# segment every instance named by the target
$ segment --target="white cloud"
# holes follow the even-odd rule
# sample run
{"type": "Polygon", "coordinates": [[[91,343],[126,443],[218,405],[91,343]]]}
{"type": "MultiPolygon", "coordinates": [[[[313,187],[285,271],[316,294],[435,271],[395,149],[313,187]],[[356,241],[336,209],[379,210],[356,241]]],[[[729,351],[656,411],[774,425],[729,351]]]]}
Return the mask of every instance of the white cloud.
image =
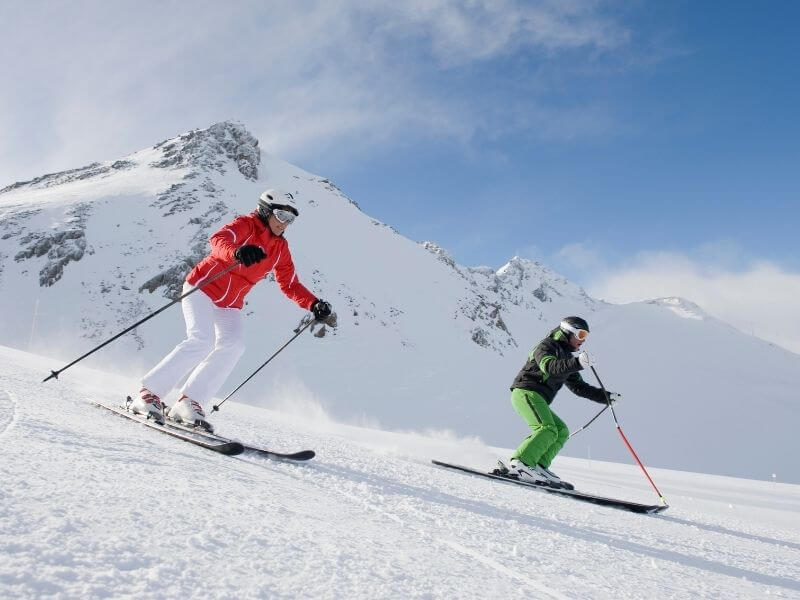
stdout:
{"type": "MultiPolygon", "coordinates": [[[[118,157],[182,131],[232,117],[244,121],[262,141],[264,149],[296,162],[336,147],[369,152],[372,147],[398,138],[436,136],[467,142],[479,133],[524,126],[554,137],[563,126],[567,138],[585,126],[593,134],[603,114],[583,117],[571,106],[569,118],[559,118],[559,108],[545,106],[533,93],[525,93],[525,103],[494,101],[499,91],[469,80],[470,69],[521,50],[554,61],[561,51],[581,49],[595,53],[627,44],[628,32],[612,19],[602,16],[598,3],[552,1],[535,4],[485,0],[464,4],[455,0],[414,0],[404,3],[375,3],[370,1],[278,3],[240,1],[225,3],[101,2],[87,1],[71,3],[5,3],[0,8],[0,78],[8,91],[0,96],[0,185],[46,172],[118,157]]],[[[534,80],[531,91],[545,92],[547,83],[534,80]]]]}
{"type": "Polygon", "coordinates": [[[599,270],[604,270],[606,267],[605,262],[599,251],[583,243],[572,243],[563,247],[556,253],[555,257],[559,263],[562,261],[584,272],[591,272],[599,270]]]}
{"type": "Polygon", "coordinates": [[[724,244],[713,249],[711,245],[702,248],[700,253],[703,257],[714,256],[713,262],[674,252],[656,252],[642,253],[629,263],[615,268],[607,268],[594,274],[585,286],[590,295],[617,303],[631,302],[668,296],[680,296],[695,302],[710,314],[735,326],[744,332],[753,334],[782,346],[796,353],[800,353],[800,320],[797,315],[800,292],[800,273],[788,271],[768,261],[753,261],[743,268],[735,268],[729,264],[719,267],[720,263],[729,263],[730,253],[736,249],[724,244]]]}

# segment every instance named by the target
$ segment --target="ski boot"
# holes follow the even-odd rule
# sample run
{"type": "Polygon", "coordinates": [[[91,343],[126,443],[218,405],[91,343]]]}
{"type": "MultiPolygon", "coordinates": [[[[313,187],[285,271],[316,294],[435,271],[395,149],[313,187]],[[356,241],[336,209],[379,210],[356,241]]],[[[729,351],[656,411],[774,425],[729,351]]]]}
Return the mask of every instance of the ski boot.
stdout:
{"type": "Polygon", "coordinates": [[[502,460],[498,460],[498,467],[491,473],[505,477],[538,485],[554,487],[546,475],[514,458],[512,458],[507,465],[502,460]]]}
{"type": "Polygon", "coordinates": [[[200,404],[183,395],[169,410],[167,415],[169,419],[175,422],[193,427],[199,427],[213,434],[213,427],[206,419],[205,412],[200,404]]]}
{"type": "Polygon", "coordinates": [[[557,487],[563,489],[570,490],[574,490],[574,485],[561,479],[561,478],[549,469],[541,465],[537,465],[539,471],[547,476],[547,477],[551,483],[552,487],[557,487]]]}
{"type": "Polygon", "coordinates": [[[151,418],[161,425],[164,425],[164,405],[160,398],[151,392],[146,388],[141,388],[139,397],[133,399],[128,408],[131,412],[145,416],[149,419],[151,418]]]}

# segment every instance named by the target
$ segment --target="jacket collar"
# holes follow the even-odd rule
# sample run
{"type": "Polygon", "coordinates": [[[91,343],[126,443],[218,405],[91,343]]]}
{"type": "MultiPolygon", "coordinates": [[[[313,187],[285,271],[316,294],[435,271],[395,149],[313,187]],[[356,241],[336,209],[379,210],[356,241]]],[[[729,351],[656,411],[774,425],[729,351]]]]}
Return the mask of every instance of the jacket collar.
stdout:
{"type": "Polygon", "coordinates": [[[560,328],[556,328],[556,329],[552,331],[549,337],[558,343],[566,352],[571,353],[575,352],[568,340],[567,335],[563,333],[560,328]]]}

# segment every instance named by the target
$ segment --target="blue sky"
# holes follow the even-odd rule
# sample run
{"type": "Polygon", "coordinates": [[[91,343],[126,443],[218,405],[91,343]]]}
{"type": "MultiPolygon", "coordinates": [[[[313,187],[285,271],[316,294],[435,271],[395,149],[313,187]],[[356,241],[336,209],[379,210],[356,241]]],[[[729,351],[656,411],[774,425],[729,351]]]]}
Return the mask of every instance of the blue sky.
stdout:
{"type": "Polygon", "coordinates": [[[332,180],[367,212],[415,240],[432,240],[449,250],[460,264],[498,267],[515,255],[541,260],[586,287],[590,293],[618,302],[668,295],[685,295],[715,315],[800,352],[800,326],[793,307],[800,288],[800,260],[796,233],[800,195],[800,80],[796,63],[800,48],[794,29],[800,18],[797,2],[545,2],[414,0],[403,3],[360,2],[195,2],[151,2],[3,3],[0,7],[0,73],[5,89],[0,99],[0,185],[129,153],[186,130],[231,118],[241,120],[261,141],[262,148],[332,180]]]}
{"type": "MultiPolygon", "coordinates": [[[[500,265],[513,253],[550,255],[568,243],[581,243],[614,262],[644,249],[700,252],[708,243],[726,246],[725,256],[717,257],[731,267],[740,267],[755,256],[798,268],[796,231],[800,201],[800,118],[800,76],[796,63],[800,48],[792,23],[800,16],[800,5],[772,3],[768,13],[752,4],[726,4],[727,16],[709,3],[677,3],[645,4],[618,20],[628,40],[610,50],[587,49],[552,58],[533,51],[498,58],[476,66],[470,64],[468,85],[496,90],[477,99],[480,103],[518,103],[520,88],[514,81],[544,71],[549,85],[524,93],[564,123],[540,132],[536,123],[493,139],[492,132],[477,132],[467,145],[451,140],[422,140],[417,144],[390,148],[385,154],[335,172],[336,180],[367,207],[416,239],[431,237],[449,248],[462,263],[500,265]],[[398,167],[403,176],[386,186],[384,176],[398,167]],[[572,110],[581,122],[572,129],[569,121],[572,110]]],[[[461,72],[444,75],[461,85],[461,72]]]]}

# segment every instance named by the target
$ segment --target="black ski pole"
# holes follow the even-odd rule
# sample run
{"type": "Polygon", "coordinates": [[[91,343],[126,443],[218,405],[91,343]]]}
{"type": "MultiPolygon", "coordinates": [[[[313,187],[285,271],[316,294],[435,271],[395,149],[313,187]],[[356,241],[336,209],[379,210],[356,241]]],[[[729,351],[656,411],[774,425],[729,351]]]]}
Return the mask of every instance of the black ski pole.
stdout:
{"type": "Polygon", "coordinates": [[[217,405],[213,405],[212,409],[212,413],[219,410],[219,407],[239,390],[263,368],[304,331],[313,323],[317,321],[315,319],[311,319],[305,324],[295,330],[295,335],[286,342],[249,376],[217,405]]]}
{"type": "MultiPolygon", "coordinates": [[[[568,439],[572,437],[581,431],[585,429],[595,420],[606,410],[611,407],[611,403],[610,398],[605,388],[596,371],[593,366],[590,366],[601,387],[606,399],[606,405],[589,421],[583,426],[569,435],[568,439]]],[[[614,417],[616,421],[616,416],[614,416],[614,417]]],[[[613,414],[613,407],[612,412],[613,414]]]]}
{"type": "Polygon", "coordinates": [[[583,426],[574,432],[570,433],[569,438],[573,437],[575,435],[585,429],[600,416],[603,412],[609,408],[610,404],[607,403],[594,417],[583,426]]]}
{"type": "Polygon", "coordinates": [[[174,300],[135,323],[111,338],[102,343],[60,369],[55,371],[51,371],[51,374],[43,380],[43,383],[51,379],[57,379],[59,374],[110,343],[175,304],[179,302],[189,295],[209,284],[218,278],[232,270],[241,263],[236,262],[231,265],[202,284],[183,294],[174,300]]]}
{"type": "Polygon", "coordinates": [[[609,395],[593,365],[589,365],[593,373],[605,395],[608,405],[611,409],[617,430],[626,446],[638,464],[653,488],[656,492],[662,505],[667,506],[666,500],[657,487],[640,459],[625,435],[620,425],[610,399],[609,395]]]}

